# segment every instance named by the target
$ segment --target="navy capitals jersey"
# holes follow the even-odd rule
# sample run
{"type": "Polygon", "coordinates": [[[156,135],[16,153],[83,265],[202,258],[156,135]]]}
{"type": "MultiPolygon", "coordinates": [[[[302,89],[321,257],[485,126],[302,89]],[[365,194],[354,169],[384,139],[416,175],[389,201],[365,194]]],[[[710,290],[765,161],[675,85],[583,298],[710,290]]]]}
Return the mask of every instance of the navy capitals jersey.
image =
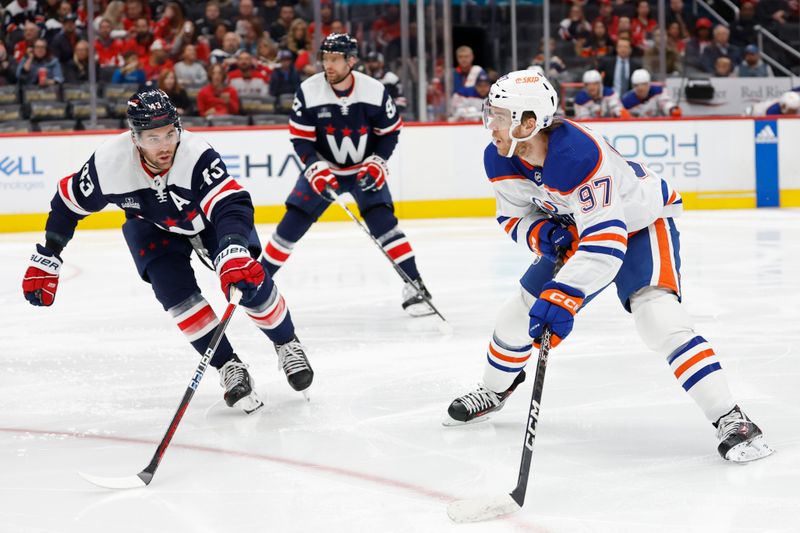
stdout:
{"type": "Polygon", "coordinates": [[[146,220],[166,231],[186,235],[196,235],[210,225],[214,227],[218,236],[235,235],[249,236],[253,224],[253,208],[249,194],[229,175],[220,155],[202,138],[184,130],[171,168],[160,175],[154,175],[145,169],[129,132],[122,133],[103,143],[79,171],[60,180],[57,192],[51,202],[51,210],[46,226],[46,233],[65,244],[72,237],[78,220],[113,203],[124,210],[127,217],[136,217],[146,220]]]}
{"type": "Polygon", "coordinates": [[[317,73],[303,82],[295,95],[289,126],[291,139],[297,153],[307,166],[321,159],[327,161],[338,175],[355,173],[363,160],[370,155],[376,155],[387,161],[396,147],[402,120],[383,83],[357,71],[353,71],[353,84],[347,95],[338,95],[326,80],[324,73],[317,73]]]}

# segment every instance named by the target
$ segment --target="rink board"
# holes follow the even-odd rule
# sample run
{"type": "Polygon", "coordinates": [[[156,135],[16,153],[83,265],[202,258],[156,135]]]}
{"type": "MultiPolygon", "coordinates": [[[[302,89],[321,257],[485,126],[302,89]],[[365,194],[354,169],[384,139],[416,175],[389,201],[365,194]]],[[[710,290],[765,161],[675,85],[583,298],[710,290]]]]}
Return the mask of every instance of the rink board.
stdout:
{"type": "MultiPolygon", "coordinates": [[[[800,206],[800,119],[761,120],[748,118],[670,120],[592,121],[588,126],[604,134],[610,144],[628,159],[643,162],[672,182],[682,194],[687,208],[707,209],[800,206]]],[[[432,125],[409,125],[403,130],[397,150],[390,161],[389,183],[400,218],[491,216],[495,210],[491,187],[484,175],[482,161],[488,135],[480,125],[432,125]]],[[[42,230],[58,180],[79,170],[98,145],[116,133],[0,135],[0,232],[42,230]]],[[[284,211],[283,202],[300,174],[301,164],[294,153],[285,127],[198,129],[221,155],[229,172],[248,188],[257,207],[256,218],[259,223],[277,222],[284,211]]],[[[122,219],[121,211],[111,208],[86,220],[81,227],[102,228],[118,226],[122,219]]],[[[322,219],[345,220],[339,210],[330,209],[322,219]]]]}

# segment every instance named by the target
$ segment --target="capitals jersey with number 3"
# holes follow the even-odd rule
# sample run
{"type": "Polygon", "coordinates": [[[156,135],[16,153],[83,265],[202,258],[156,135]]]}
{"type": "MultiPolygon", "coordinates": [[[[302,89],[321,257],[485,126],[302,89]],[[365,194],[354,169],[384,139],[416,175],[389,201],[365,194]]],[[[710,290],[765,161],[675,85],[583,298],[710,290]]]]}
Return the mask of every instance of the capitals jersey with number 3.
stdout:
{"type": "Polygon", "coordinates": [[[46,226],[47,233],[56,235],[66,242],[72,237],[78,220],[113,203],[124,210],[127,217],[136,217],[146,220],[166,231],[187,235],[197,235],[209,225],[214,227],[219,237],[233,234],[249,236],[253,223],[253,206],[249,195],[228,173],[220,155],[202,138],[184,130],[181,136],[171,168],[161,175],[154,175],[144,168],[130,132],[121,133],[102,144],[79,171],[60,180],[57,191],[51,202],[51,210],[46,226]]]}
{"type": "Polygon", "coordinates": [[[303,82],[295,95],[289,126],[291,139],[297,154],[307,166],[321,159],[328,162],[336,174],[347,175],[357,172],[363,160],[370,155],[376,155],[387,161],[395,148],[403,121],[393,101],[382,82],[360,72],[352,71],[353,83],[347,94],[337,94],[327,80],[324,73],[317,73],[303,82]]]}
{"type": "Polygon", "coordinates": [[[485,170],[496,195],[497,220],[512,239],[532,251],[536,251],[537,224],[547,219],[562,225],[575,223],[580,240],[577,251],[556,276],[557,281],[579,289],[588,295],[600,290],[613,280],[625,257],[628,235],[648,226],[660,218],[678,216],[682,210],[681,196],[662,178],[643,165],[626,160],[599,134],[582,125],[566,120],[550,133],[546,157],[542,167],[534,167],[516,156],[508,158],[499,155],[494,144],[487,146],[484,155],[485,170]]]}

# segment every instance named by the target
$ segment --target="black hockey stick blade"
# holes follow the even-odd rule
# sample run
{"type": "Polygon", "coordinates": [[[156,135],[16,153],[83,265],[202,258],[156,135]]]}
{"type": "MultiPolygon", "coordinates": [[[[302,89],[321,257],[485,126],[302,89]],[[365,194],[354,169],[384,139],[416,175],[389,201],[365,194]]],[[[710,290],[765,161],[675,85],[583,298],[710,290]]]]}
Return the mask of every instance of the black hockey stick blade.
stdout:
{"type": "Polygon", "coordinates": [[[133,489],[146,487],[152,479],[152,474],[144,471],[137,475],[121,477],[106,477],[87,474],[82,472],[77,473],[87,481],[99,487],[110,489],[133,489]]]}

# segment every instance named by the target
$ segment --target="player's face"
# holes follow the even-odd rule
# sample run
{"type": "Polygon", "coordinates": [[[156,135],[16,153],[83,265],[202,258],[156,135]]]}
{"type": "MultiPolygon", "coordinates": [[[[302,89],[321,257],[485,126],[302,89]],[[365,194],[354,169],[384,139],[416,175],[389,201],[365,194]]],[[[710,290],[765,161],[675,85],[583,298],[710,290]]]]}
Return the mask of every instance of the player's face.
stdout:
{"type": "Polygon", "coordinates": [[[585,88],[587,92],[592,98],[596,98],[600,95],[601,89],[601,82],[593,82],[585,84],[585,88]]]}
{"type": "Polygon", "coordinates": [[[633,86],[633,89],[635,93],[640,99],[644,99],[647,95],[649,91],[650,83],[641,83],[633,86]]]}
{"type": "Polygon", "coordinates": [[[172,164],[180,137],[179,132],[174,125],[168,125],[160,128],[143,131],[135,135],[137,145],[140,149],[147,163],[156,168],[163,170],[168,169],[172,164]]]}
{"type": "MultiPolygon", "coordinates": [[[[491,131],[492,139],[500,155],[506,156],[511,148],[512,140],[509,131],[512,124],[511,113],[509,110],[503,108],[491,106],[488,101],[484,103],[483,114],[483,118],[484,126],[491,131]]],[[[517,126],[514,132],[516,136],[521,137],[520,130],[521,126],[517,126]]],[[[518,143],[514,153],[518,152],[520,148],[520,144],[518,143]]]]}
{"type": "Polygon", "coordinates": [[[335,53],[323,53],[322,58],[322,65],[328,82],[335,85],[341,82],[350,74],[351,66],[347,59],[343,54],[335,53]]]}

